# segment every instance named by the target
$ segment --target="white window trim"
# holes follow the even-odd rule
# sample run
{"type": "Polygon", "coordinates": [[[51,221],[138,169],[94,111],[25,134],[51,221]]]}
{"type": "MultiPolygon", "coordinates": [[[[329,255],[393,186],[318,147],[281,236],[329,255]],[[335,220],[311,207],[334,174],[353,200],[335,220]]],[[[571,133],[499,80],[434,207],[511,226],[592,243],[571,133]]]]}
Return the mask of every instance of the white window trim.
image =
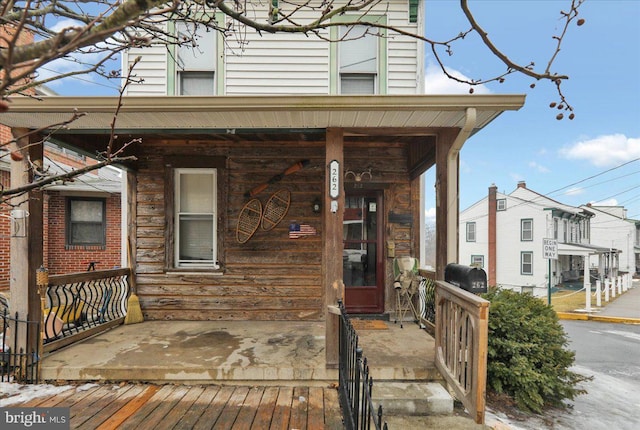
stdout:
{"type": "Polygon", "coordinates": [[[477,233],[476,224],[475,222],[467,222],[466,225],[466,241],[469,242],[476,242],[477,233]],[[474,227],[472,229],[472,238],[470,238],[470,227],[474,227]]]}
{"type": "Polygon", "coordinates": [[[217,222],[217,168],[176,168],[174,171],[174,257],[174,268],[219,269],[217,243],[217,231],[218,227],[217,222]],[[180,173],[196,174],[201,173],[212,174],[214,195],[213,198],[213,211],[211,214],[213,222],[213,235],[212,240],[213,246],[212,261],[204,263],[181,263],[179,258],[180,232],[179,226],[180,220],[179,204],[180,200],[180,173]]]}
{"type": "Polygon", "coordinates": [[[521,241],[533,241],[533,219],[529,218],[525,218],[527,219],[521,219],[521,241]],[[525,222],[529,222],[531,226],[530,230],[525,230],[524,226],[525,222]],[[530,238],[525,238],[525,231],[530,232],[530,238]]]}

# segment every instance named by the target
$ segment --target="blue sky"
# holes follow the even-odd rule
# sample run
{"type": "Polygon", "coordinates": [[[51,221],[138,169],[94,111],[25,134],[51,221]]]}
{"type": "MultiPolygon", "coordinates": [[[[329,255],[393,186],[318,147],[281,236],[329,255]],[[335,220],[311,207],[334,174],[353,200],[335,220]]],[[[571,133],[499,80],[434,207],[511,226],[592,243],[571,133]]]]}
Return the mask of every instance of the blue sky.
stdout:
{"type": "MultiPolygon", "coordinates": [[[[520,181],[525,181],[528,188],[575,207],[590,202],[604,204],[620,204],[626,207],[630,218],[640,218],[640,161],[631,161],[640,158],[640,0],[586,0],[579,15],[587,21],[584,25],[571,27],[552,71],[571,76],[561,87],[577,113],[574,120],[556,121],[557,110],[549,108],[550,103],[558,100],[553,84],[542,82],[530,89],[531,78],[512,76],[505,83],[476,88],[476,93],[509,94],[527,94],[525,106],[519,111],[505,113],[483,130],[468,140],[461,153],[460,204],[461,211],[486,196],[488,187],[495,184],[500,192],[511,193],[520,181]]],[[[520,63],[546,64],[555,46],[553,38],[562,28],[559,11],[571,0],[470,0],[470,6],[476,18],[503,51],[520,63]]],[[[505,70],[476,38],[469,38],[454,46],[454,55],[447,58],[447,65],[455,72],[474,79],[490,77],[505,70]]],[[[449,39],[468,27],[456,0],[426,0],[426,35],[439,40],[449,39]]],[[[116,95],[119,82],[99,83],[88,75],[63,85],[54,83],[50,86],[61,95],[116,95]]],[[[443,78],[427,50],[427,91],[431,93],[468,93],[468,88],[443,78]]],[[[60,72],[60,64],[51,64],[47,68],[60,72]]],[[[118,69],[121,65],[115,60],[109,68],[118,69]]]]}
{"type": "MultiPolygon", "coordinates": [[[[571,121],[554,119],[559,110],[549,108],[549,104],[558,99],[554,86],[549,83],[538,83],[532,91],[529,77],[512,77],[502,84],[490,84],[483,90],[493,94],[527,93],[525,106],[517,112],[506,112],[483,130],[469,139],[461,151],[460,206],[462,211],[487,195],[488,187],[495,184],[500,192],[511,193],[520,181],[525,181],[528,188],[566,204],[577,206],[588,203],[623,205],[628,209],[627,217],[640,219],[640,161],[631,161],[640,158],[640,0],[587,0],[580,9],[580,16],[586,20],[583,26],[572,26],[564,41],[563,48],[552,71],[571,76],[561,87],[575,109],[576,117],[571,121]]],[[[553,35],[558,34],[563,24],[559,19],[559,11],[570,1],[558,0],[471,0],[470,7],[478,21],[501,48],[512,58],[526,64],[530,61],[546,65],[554,47],[553,35]]],[[[489,53],[477,40],[466,40],[454,49],[454,55],[447,58],[448,66],[465,76],[476,79],[503,71],[504,67],[491,59],[489,53]]],[[[427,35],[441,41],[467,28],[457,1],[443,0],[427,0],[427,35]]],[[[427,58],[427,91],[439,93],[468,92],[468,86],[461,87],[438,77],[429,52],[427,58]]]]}

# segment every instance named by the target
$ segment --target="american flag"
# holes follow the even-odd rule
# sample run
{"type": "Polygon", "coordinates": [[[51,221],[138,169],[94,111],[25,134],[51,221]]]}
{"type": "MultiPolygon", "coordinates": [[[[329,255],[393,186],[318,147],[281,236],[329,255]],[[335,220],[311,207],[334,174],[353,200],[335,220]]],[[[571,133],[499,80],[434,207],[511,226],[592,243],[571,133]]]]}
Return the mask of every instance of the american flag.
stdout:
{"type": "Polygon", "coordinates": [[[290,225],[289,230],[289,239],[296,239],[301,237],[306,236],[316,235],[317,233],[316,229],[310,225],[304,224],[299,224],[295,223],[290,225]]]}

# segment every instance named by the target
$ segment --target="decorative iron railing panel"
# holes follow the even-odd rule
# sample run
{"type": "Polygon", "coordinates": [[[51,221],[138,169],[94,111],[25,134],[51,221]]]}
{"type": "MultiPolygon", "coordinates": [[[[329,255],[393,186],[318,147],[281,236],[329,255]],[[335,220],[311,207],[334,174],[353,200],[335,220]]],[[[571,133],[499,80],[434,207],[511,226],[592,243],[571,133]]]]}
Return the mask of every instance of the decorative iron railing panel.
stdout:
{"type": "Polygon", "coordinates": [[[116,322],[121,322],[125,317],[127,310],[127,301],[130,289],[129,284],[130,269],[126,268],[110,270],[92,271],[63,275],[50,276],[48,286],[46,290],[43,317],[45,327],[43,341],[45,345],[91,330],[95,330],[101,327],[108,328],[116,322]]]}
{"type": "Polygon", "coordinates": [[[343,302],[339,300],[340,315],[339,334],[339,396],[342,409],[345,429],[349,430],[366,429],[374,428],[378,430],[388,430],[387,423],[383,423],[383,412],[381,404],[375,410],[372,399],[373,379],[370,375],[366,357],[363,357],[363,350],[359,347],[357,334],[346,312],[343,302]]]}
{"type": "Polygon", "coordinates": [[[0,313],[0,382],[35,383],[39,382],[39,355],[37,349],[40,327],[40,323],[20,319],[17,312],[12,317],[5,307],[0,313]],[[37,345],[26,352],[24,347],[18,348],[14,347],[19,344],[30,345],[37,345]],[[26,336],[26,342],[23,343],[19,342],[18,336],[26,336]]]}
{"type": "Polygon", "coordinates": [[[420,281],[418,289],[418,316],[419,322],[431,335],[435,335],[435,321],[436,317],[435,300],[435,290],[436,286],[435,279],[435,272],[420,270],[419,272],[419,276],[420,281]]]}

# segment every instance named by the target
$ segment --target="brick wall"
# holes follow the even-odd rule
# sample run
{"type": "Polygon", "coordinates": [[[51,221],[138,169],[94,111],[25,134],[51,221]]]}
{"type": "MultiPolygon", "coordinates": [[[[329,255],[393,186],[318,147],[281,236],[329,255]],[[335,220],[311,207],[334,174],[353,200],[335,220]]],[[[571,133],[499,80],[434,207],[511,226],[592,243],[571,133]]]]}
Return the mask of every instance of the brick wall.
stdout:
{"type": "Polygon", "coordinates": [[[66,243],[66,217],[65,213],[66,203],[66,198],[57,192],[49,192],[47,201],[47,217],[45,231],[47,231],[47,253],[45,259],[50,274],[59,274],[86,271],[89,261],[97,261],[96,269],[101,270],[119,267],[121,262],[120,251],[121,235],[120,212],[120,195],[113,195],[106,199],[106,247],[93,246],[81,247],[77,246],[67,250],[66,243]]]}

